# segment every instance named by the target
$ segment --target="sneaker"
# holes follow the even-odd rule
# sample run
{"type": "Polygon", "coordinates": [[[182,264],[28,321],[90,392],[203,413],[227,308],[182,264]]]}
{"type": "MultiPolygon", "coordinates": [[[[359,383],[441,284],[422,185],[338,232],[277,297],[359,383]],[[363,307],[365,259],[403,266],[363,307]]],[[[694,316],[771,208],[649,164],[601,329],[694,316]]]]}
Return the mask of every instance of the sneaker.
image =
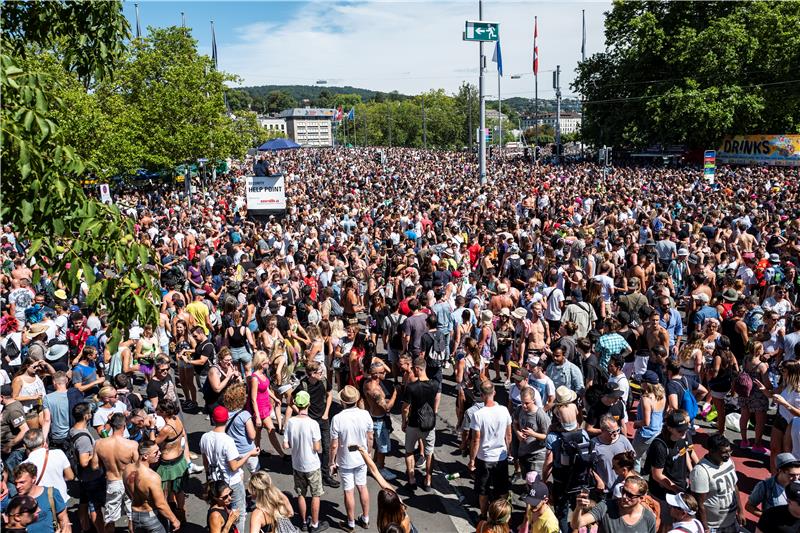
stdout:
{"type": "Polygon", "coordinates": [[[355,531],[355,527],[349,525],[347,519],[341,519],[338,525],[339,529],[345,532],[346,533],[354,533],[355,531]]]}
{"type": "Polygon", "coordinates": [[[308,532],[311,533],[315,533],[329,529],[329,523],[326,521],[320,521],[318,525],[314,527],[310,525],[308,527],[308,532]]]}
{"type": "Polygon", "coordinates": [[[397,475],[385,468],[381,468],[379,471],[382,477],[387,481],[392,481],[396,479],[397,475]]]}
{"type": "Polygon", "coordinates": [[[307,532],[309,529],[309,519],[305,520],[307,521],[302,522],[302,523],[299,528],[300,531],[307,532]]]}
{"type": "Polygon", "coordinates": [[[363,515],[361,515],[356,519],[355,523],[359,526],[364,529],[368,529],[369,527],[369,522],[364,519],[363,515]]]}
{"type": "Polygon", "coordinates": [[[753,446],[752,449],[753,452],[759,454],[765,455],[769,455],[771,451],[763,446],[753,446]]]}
{"type": "Polygon", "coordinates": [[[340,487],[340,482],[332,477],[328,477],[323,479],[323,484],[331,488],[335,489],[340,487]]]}
{"type": "Polygon", "coordinates": [[[426,463],[425,457],[423,454],[419,453],[419,454],[415,456],[415,464],[416,468],[420,468],[424,466],[426,463]]]}
{"type": "Polygon", "coordinates": [[[190,463],[188,468],[188,472],[190,475],[204,472],[204,467],[197,465],[194,463],[190,463]]]}
{"type": "Polygon", "coordinates": [[[750,440],[745,439],[740,441],[739,446],[742,449],[748,449],[753,447],[749,441],[750,440]]]}

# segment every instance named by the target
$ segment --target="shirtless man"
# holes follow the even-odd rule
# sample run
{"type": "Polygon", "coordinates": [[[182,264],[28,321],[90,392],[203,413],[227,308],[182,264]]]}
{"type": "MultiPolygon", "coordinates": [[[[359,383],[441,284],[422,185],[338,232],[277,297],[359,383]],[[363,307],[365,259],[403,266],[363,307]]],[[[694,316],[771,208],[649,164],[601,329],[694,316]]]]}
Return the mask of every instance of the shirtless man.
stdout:
{"type": "Polygon", "coordinates": [[[542,357],[548,348],[550,341],[550,335],[548,325],[541,317],[543,310],[541,302],[538,302],[532,306],[532,315],[527,332],[527,337],[523,339],[520,345],[524,361],[533,356],[542,357]]]}
{"type": "Polygon", "coordinates": [[[155,511],[157,510],[161,517],[169,521],[173,531],[179,529],[181,524],[169,506],[161,486],[161,478],[152,468],[159,460],[160,449],[155,442],[145,439],[138,446],[137,460],[125,466],[123,471],[124,481],[124,489],[131,500],[133,529],[138,532],[157,533],[166,533],[167,530],[155,511]]]}
{"type": "Polygon", "coordinates": [[[652,350],[656,346],[660,345],[665,347],[669,353],[669,335],[667,331],[659,322],[661,317],[658,312],[654,310],[650,315],[646,323],[645,324],[644,333],[648,349],[652,350]]]}
{"type": "Polygon", "coordinates": [[[508,286],[504,283],[499,283],[497,286],[497,293],[490,298],[489,309],[493,312],[495,316],[499,315],[502,308],[514,309],[514,301],[508,293],[508,286]]]}
{"type": "Polygon", "coordinates": [[[370,379],[365,381],[363,387],[363,397],[364,407],[370,414],[373,420],[373,428],[375,440],[374,462],[383,474],[388,473],[393,477],[388,471],[384,470],[385,455],[390,452],[390,424],[389,415],[395,403],[397,396],[397,389],[387,385],[384,380],[389,369],[380,359],[374,358],[370,368],[370,379]]]}
{"type": "Polygon", "coordinates": [[[24,258],[18,257],[14,260],[14,268],[11,272],[12,281],[15,287],[22,285],[20,283],[23,279],[28,281],[32,280],[32,270],[25,265],[24,258]]]}
{"type": "Polygon", "coordinates": [[[740,232],[735,242],[741,253],[753,252],[756,244],[756,240],[754,236],[746,231],[747,229],[747,223],[740,221],[737,226],[738,231],[740,232]]]}
{"type": "MultiPolygon", "coordinates": [[[[103,512],[106,533],[114,533],[116,521],[121,517],[123,503],[129,504],[126,500],[122,474],[126,466],[135,462],[138,458],[137,446],[136,442],[125,438],[126,419],[123,413],[115,413],[110,417],[108,422],[113,432],[110,437],[98,439],[95,445],[95,452],[92,458],[91,469],[97,469],[101,462],[105,469],[107,482],[106,491],[106,502],[103,512]]],[[[129,531],[133,533],[133,526],[129,519],[129,531]]]]}

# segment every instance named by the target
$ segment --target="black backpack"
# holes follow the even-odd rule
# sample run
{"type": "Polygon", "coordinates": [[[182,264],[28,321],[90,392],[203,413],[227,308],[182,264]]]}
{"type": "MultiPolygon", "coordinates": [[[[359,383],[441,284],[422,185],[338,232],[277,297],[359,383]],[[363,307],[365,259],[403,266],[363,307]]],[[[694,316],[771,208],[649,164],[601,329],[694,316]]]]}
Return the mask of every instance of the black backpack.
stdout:
{"type": "Polygon", "coordinates": [[[435,429],[436,419],[436,414],[430,404],[426,402],[417,410],[417,425],[420,431],[429,431],[435,429]]]}
{"type": "Polygon", "coordinates": [[[63,441],[63,446],[61,449],[67,457],[71,468],[77,477],[83,469],[80,464],[79,457],[76,444],[78,439],[82,437],[88,437],[93,442],[90,432],[84,430],[73,434],[63,441]]]}
{"type": "Polygon", "coordinates": [[[521,278],[522,270],[522,260],[519,256],[515,258],[509,258],[508,278],[513,281],[517,280],[521,278]]]}
{"type": "Polygon", "coordinates": [[[440,368],[448,358],[447,351],[447,343],[445,335],[437,331],[433,335],[429,332],[425,334],[432,340],[432,344],[426,356],[426,361],[428,365],[434,368],[440,368]]]}
{"type": "Polygon", "coordinates": [[[387,335],[389,342],[389,347],[395,350],[402,350],[401,317],[394,317],[390,313],[389,318],[389,328],[387,335]]]}
{"type": "Polygon", "coordinates": [[[561,444],[559,461],[554,466],[554,477],[556,477],[569,488],[591,485],[592,477],[590,472],[594,462],[594,443],[588,437],[583,430],[579,429],[575,431],[561,433],[561,444]]]}

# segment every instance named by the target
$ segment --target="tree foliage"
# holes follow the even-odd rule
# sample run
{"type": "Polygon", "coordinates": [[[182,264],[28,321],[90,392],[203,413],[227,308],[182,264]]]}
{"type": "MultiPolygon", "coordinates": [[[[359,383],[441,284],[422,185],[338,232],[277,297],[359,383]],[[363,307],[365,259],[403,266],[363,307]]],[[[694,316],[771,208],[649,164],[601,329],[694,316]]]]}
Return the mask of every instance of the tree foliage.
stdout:
{"type": "MultiPolygon", "coordinates": [[[[134,321],[155,323],[157,312],[151,301],[160,295],[146,267],[150,262],[148,248],[134,242],[132,221],[122,217],[117,207],[105,205],[87,197],[77,181],[87,171],[87,164],[65,140],[64,130],[58,120],[67,112],[64,101],[54,95],[54,86],[64,91],[64,78],[53,77],[50,68],[32,69],[26,62],[31,46],[47,49],[57,47],[63,66],[86,84],[101,83],[114,73],[115,60],[128,31],[119,2],[77,3],[3,3],[3,22],[4,30],[0,48],[0,86],[4,102],[0,111],[3,170],[2,219],[18,231],[19,240],[27,244],[27,255],[65,283],[74,295],[83,281],[89,286],[88,304],[102,304],[108,311],[112,351],[119,342],[121,333],[134,321]]],[[[36,284],[41,273],[37,268],[33,277],[36,284]]]]}
{"type": "Polygon", "coordinates": [[[692,147],[712,147],[726,134],[800,132],[800,69],[800,5],[796,2],[672,2],[660,1],[628,2],[616,1],[605,22],[606,51],[592,56],[579,65],[578,76],[572,88],[586,97],[583,131],[585,139],[598,145],[607,144],[642,146],[654,143],[684,143],[692,147]]]}

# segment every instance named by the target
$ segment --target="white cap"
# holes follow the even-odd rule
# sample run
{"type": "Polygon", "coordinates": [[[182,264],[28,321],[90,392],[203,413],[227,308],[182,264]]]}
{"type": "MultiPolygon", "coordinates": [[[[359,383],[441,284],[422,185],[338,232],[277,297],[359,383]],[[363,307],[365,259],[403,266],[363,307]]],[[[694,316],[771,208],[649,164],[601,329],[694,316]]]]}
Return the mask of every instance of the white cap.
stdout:
{"type": "Polygon", "coordinates": [[[692,511],[683,499],[682,497],[682,493],[676,494],[671,494],[667,493],[666,496],[666,500],[669,505],[676,508],[680,509],[690,516],[695,516],[695,511],[692,511]]]}

